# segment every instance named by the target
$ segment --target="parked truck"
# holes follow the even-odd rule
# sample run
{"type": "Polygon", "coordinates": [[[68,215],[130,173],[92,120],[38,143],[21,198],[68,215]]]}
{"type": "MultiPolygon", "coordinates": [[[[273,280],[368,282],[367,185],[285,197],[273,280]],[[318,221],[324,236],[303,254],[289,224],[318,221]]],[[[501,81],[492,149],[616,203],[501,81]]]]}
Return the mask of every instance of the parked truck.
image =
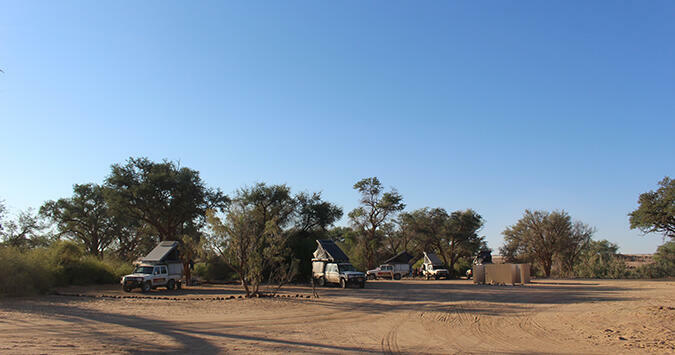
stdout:
{"type": "Polygon", "coordinates": [[[377,268],[373,270],[368,270],[366,273],[367,279],[388,278],[398,280],[405,276],[411,275],[411,270],[410,261],[415,258],[406,251],[404,251],[386,260],[377,268]]]}
{"type": "Polygon", "coordinates": [[[137,264],[133,273],[124,276],[121,280],[122,287],[125,292],[130,292],[136,288],[140,288],[142,292],[147,292],[158,287],[165,287],[169,290],[182,287],[183,265],[180,259],[178,248],[179,243],[175,241],[163,241],[156,247],[137,264]]]}
{"type": "Polygon", "coordinates": [[[409,275],[409,265],[395,264],[394,265],[388,264],[383,264],[375,269],[366,271],[366,278],[370,280],[382,278],[388,279],[399,280],[404,276],[409,275]]]}
{"type": "Polygon", "coordinates": [[[365,287],[365,283],[366,279],[365,274],[356,270],[342,250],[331,240],[317,240],[318,247],[314,254],[312,261],[312,277],[313,281],[320,286],[331,284],[338,284],[342,289],[350,285],[355,285],[361,288],[365,287]]]}
{"type": "Polygon", "coordinates": [[[432,278],[437,280],[441,278],[449,278],[449,272],[443,265],[442,261],[438,257],[438,256],[432,253],[428,253],[424,252],[424,262],[422,266],[422,275],[428,280],[432,278]]]}

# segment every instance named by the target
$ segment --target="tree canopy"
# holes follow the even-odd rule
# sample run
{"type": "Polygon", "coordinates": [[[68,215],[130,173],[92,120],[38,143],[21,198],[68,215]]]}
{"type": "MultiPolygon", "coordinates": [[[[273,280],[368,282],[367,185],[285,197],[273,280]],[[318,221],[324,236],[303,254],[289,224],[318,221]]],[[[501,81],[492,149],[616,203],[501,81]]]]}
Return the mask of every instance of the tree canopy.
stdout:
{"type": "Polygon", "coordinates": [[[526,210],[522,218],[514,225],[509,227],[503,232],[505,243],[500,250],[501,254],[505,256],[508,261],[535,261],[542,269],[546,277],[550,277],[554,258],[559,258],[567,268],[571,268],[583,247],[589,242],[593,232],[592,228],[580,222],[574,222],[566,211],[557,211],[551,212],[526,210]]]}
{"type": "Polygon", "coordinates": [[[123,232],[123,228],[109,212],[108,205],[105,200],[102,187],[95,184],[76,184],[73,188],[73,196],[69,198],[63,198],[56,201],[47,201],[40,209],[40,213],[53,221],[56,225],[61,235],[66,235],[82,242],[88,252],[93,255],[102,256],[105,249],[115,242],[118,235],[123,232]]]}
{"type": "Polygon", "coordinates": [[[651,191],[641,194],[638,199],[639,207],[628,215],[631,229],[638,229],[645,233],[661,233],[665,236],[675,240],[675,180],[666,177],[659,182],[659,188],[655,191],[651,191]]]}
{"type": "Polygon", "coordinates": [[[377,251],[381,248],[384,238],[384,234],[382,230],[383,225],[388,222],[397,213],[404,209],[403,197],[394,189],[384,193],[384,188],[377,177],[372,177],[363,179],[354,184],[353,188],[361,194],[360,205],[349,213],[350,220],[357,232],[357,239],[356,243],[363,254],[362,256],[368,268],[376,266],[378,259],[377,251]]]}
{"type": "Polygon", "coordinates": [[[113,213],[131,218],[146,223],[152,227],[161,240],[177,240],[183,233],[184,228],[190,223],[202,223],[207,209],[221,209],[225,207],[230,199],[219,190],[207,188],[201,179],[197,171],[185,167],[181,167],[178,163],[167,161],[156,163],[144,158],[130,158],[125,165],[117,164],[112,165],[110,174],[105,181],[105,197],[113,213]]]}

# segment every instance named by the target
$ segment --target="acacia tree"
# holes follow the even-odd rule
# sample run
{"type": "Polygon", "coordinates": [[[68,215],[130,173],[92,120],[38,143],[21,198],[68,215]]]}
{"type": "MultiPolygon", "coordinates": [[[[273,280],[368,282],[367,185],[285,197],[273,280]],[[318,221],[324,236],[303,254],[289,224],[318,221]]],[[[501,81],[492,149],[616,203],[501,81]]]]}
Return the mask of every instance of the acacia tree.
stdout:
{"type": "Polygon", "coordinates": [[[578,262],[581,255],[588,247],[592,240],[592,237],[595,232],[595,229],[584,223],[577,221],[571,223],[570,230],[559,242],[557,250],[558,252],[558,257],[563,272],[568,276],[572,276],[574,273],[574,267],[578,262]]]}
{"type": "Polygon", "coordinates": [[[411,246],[408,250],[420,256],[424,251],[437,253],[443,259],[444,263],[450,270],[454,270],[454,266],[460,258],[474,255],[484,244],[484,239],[477,234],[483,224],[483,219],[479,214],[470,209],[463,211],[456,211],[449,214],[442,208],[425,208],[403,213],[399,216],[400,228],[410,234],[411,246]]]}
{"type": "Polygon", "coordinates": [[[478,235],[478,231],[482,228],[484,222],[482,217],[477,213],[470,209],[463,211],[455,211],[447,218],[439,247],[445,263],[452,273],[455,263],[462,257],[468,257],[474,255],[485,244],[484,239],[478,235]]]}
{"type": "Polygon", "coordinates": [[[108,205],[105,200],[102,187],[96,184],[73,185],[73,196],[69,198],[63,198],[56,201],[47,201],[40,209],[40,214],[52,220],[56,225],[60,234],[76,239],[83,243],[88,253],[102,258],[105,249],[115,242],[116,237],[124,232],[122,227],[112,215],[110,215],[108,205]]]}
{"type": "Polygon", "coordinates": [[[40,217],[32,208],[19,212],[16,218],[2,221],[6,212],[3,205],[0,205],[0,239],[7,245],[19,248],[29,248],[47,245],[49,240],[49,236],[44,235],[43,231],[48,227],[40,217]]]}
{"type": "Polygon", "coordinates": [[[405,212],[400,214],[398,219],[401,232],[407,236],[409,248],[406,249],[416,255],[421,256],[423,252],[433,252],[441,253],[443,243],[442,238],[445,232],[447,220],[449,216],[445,209],[441,208],[423,208],[409,212],[405,212]]]}
{"type": "Polygon", "coordinates": [[[312,193],[302,192],[295,195],[296,205],[296,212],[292,223],[292,227],[287,231],[288,235],[287,241],[289,253],[285,256],[285,262],[291,266],[294,260],[297,260],[297,266],[298,276],[304,279],[309,279],[311,275],[311,261],[316,245],[316,240],[329,238],[328,228],[343,216],[343,212],[341,208],[329,202],[323,200],[320,193],[312,193]]]}
{"type": "Polygon", "coordinates": [[[661,233],[668,238],[675,239],[675,180],[666,177],[659,183],[660,187],[655,191],[651,191],[641,194],[638,199],[639,207],[628,215],[631,229],[640,229],[644,234],[652,232],[661,233]]]}
{"type": "Polygon", "coordinates": [[[190,223],[198,225],[203,223],[206,210],[210,208],[215,209],[222,209],[228,204],[228,198],[221,191],[207,188],[199,176],[199,172],[185,167],[181,167],[178,163],[167,161],[156,163],[144,158],[130,158],[125,165],[117,164],[112,165],[110,174],[105,181],[105,197],[113,213],[147,224],[152,227],[161,240],[176,240],[182,235],[190,223]]]}
{"type": "Polygon", "coordinates": [[[537,262],[541,267],[548,278],[553,264],[554,257],[558,252],[561,245],[561,241],[568,237],[571,229],[571,217],[565,212],[556,211],[552,212],[526,210],[523,216],[515,225],[508,227],[503,233],[505,241],[505,245],[500,249],[501,254],[505,256],[508,261],[513,261],[532,260],[537,262]]]}
{"type": "Polygon", "coordinates": [[[361,194],[360,205],[348,214],[352,224],[358,232],[358,238],[357,245],[363,255],[367,267],[371,268],[375,266],[377,262],[377,255],[382,243],[383,235],[381,228],[386,223],[397,213],[405,208],[402,197],[395,189],[384,193],[384,188],[377,177],[362,179],[352,187],[361,194]]]}
{"type": "Polygon", "coordinates": [[[237,191],[230,205],[226,211],[224,220],[211,210],[207,214],[207,222],[212,232],[209,238],[209,246],[220,255],[227,264],[239,274],[240,281],[245,290],[247,297],[258,295],[260,286],[266,269],[272,265],[282,264],[287,234],[283,232],[285,227],[289,224],[295,210],[296,201],[290,194],[290,189],[285,185],[276,185],[268,186],[263,183],[259,183],[251,187],[246,187],[237,191]]]}

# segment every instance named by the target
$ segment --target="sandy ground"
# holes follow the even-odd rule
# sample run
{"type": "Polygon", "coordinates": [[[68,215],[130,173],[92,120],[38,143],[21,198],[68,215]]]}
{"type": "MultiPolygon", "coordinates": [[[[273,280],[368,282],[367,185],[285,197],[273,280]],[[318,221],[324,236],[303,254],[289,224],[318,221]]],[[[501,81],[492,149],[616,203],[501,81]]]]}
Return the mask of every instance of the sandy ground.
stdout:
{"type": "MultiPolygon", "coordinates": [[[[675,281],[590,280],[548,281],[540,280],[526,286],[477,286],[466,280],[438,281],[405,280],[401,281],[369,281],[365,289],[319,288],[320,299],[296,298],[295,294],[310,295],[312,289],[305,287],[288,287],[282,291],[293,298],[255,299],[225,299],[242,293],[236,285],[196,287],[180,291],[157,290],[150,293],[151,299],[96,297],[52,296],[0,299],[0,353],[144,353],[163,352],[192,353],[361,353],[519,353],[561,354],[568,353],[675,353],[675,281]]],[[[126,294],[115,286],[100,288],[71,288],[62,291],[93,296],[144,296],[139,293],[126,294]]]]}

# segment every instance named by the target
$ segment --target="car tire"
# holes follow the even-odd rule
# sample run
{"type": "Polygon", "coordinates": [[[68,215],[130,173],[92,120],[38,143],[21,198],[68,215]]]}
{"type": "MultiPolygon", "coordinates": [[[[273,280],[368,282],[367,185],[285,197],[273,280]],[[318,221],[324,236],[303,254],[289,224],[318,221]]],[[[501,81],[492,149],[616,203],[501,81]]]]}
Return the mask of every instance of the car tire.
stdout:
{"type": "Polygon", "coordinates": [[[374,280],[376,279],[375,275],[370,274],[370,275],[367,276],[367,279],[370,280],[374,280]]]}
{"type": "Polygon", "coordinates": [[[141,287],[141,291],[145,293],[150,291],[152,287],[151,286],[150,281],[145,281],[147,282],[142,283],[141,287]]]}
{"type": "Polygon", "coordinates": [[[439,275],[436,275],[434,276],[435,280],[439,280],[440,276],[439,278],[439,275]]]}
{"type": "Polygon", "coordinates": [[[167,290],[174,290],[176,285],[174,280],[172,279],[170,279],[167,284],[167,290]]]}
{"type": "Polygon", "coordinates": [[[396,280],[400,280],[401,279],[401,275],[399,274],[394,274],[394,277],[392,277],[396,280]]]}
{"type": "Polygon", "coordinates": [[[178,281],[180,282],[177,282],[176,287],[177,291],[178,290],[182,289],[182,282],[178,281]]]}
{"type": "Polygon", "coordinates": [[[132,290],[132,288],[131,287],[123,286],[123,290],[126,292],[131,292],[132,290]]]}
{"type": "Polygon", "coordinates": [[[325,283],[325,279],[324,277],[320,277],[318,280],[318,285],[322,287],[325,286],[326,282],[325,283]]]}
{"type": "Polygon", "coordinates": [[[340,280],[340,287],[344,289],[345,288],[347,287],[347,283],[345,279],[343,278],[341,279],[340,280]]]}

